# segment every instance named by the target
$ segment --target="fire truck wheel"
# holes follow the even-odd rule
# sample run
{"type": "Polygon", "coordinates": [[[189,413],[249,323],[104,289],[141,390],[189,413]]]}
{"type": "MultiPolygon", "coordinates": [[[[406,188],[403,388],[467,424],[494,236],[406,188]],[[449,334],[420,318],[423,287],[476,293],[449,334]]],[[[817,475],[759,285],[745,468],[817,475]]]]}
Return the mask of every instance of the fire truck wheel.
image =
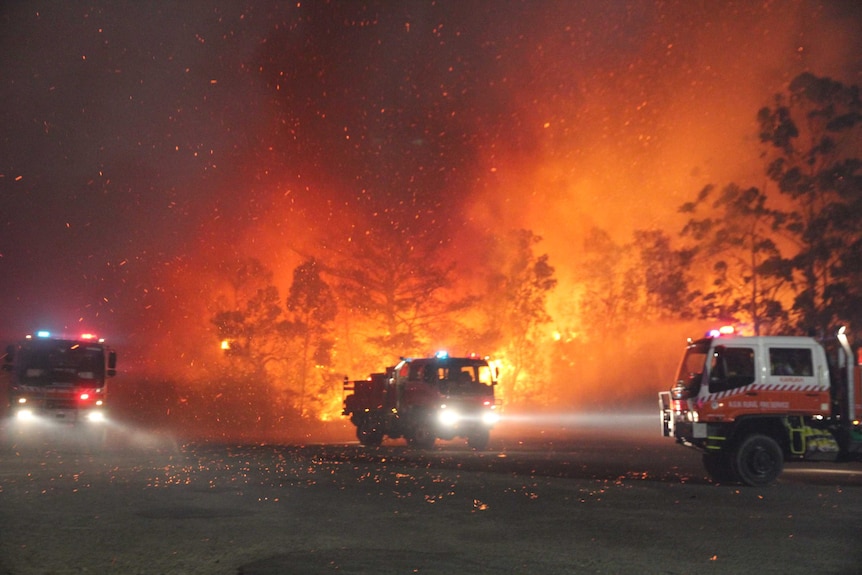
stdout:
{"type": "Polygon", "coordinates": [[[361,445],[374,447],[381,445],[383,438],[383,432],[378,422],[373,421],[372,418],[364,418],[357,427],[356,432],[357,438],[361,445]]]}
{"type": "Polygon", "coordinates": [[[408,445],[421,449],[430,449],[435,445],[436,438],[430,426],[426,424],[419,424],[407,438],[408,445]]]}
{"type": "Polygon", "coordinates": [[[776,480],[782,471],[783,467],[783,453],[778,443],[769,436],[761,434],[752,434],[741,441],[735,450],[732,461],[734,469],[742,483],[751,486],[764,486],[770,484],[776,480]]]}
{"type": "Polygon", "coordinates": [[[487,448],[490,437],[489,429],[483,429],[472,432],[467,439],[467,443],[469,447],[475,450],[483,450],[487,448]]]}
{"type": "Polygon", "coordinates": [[[702,457],[702,461],[707,474],[715,481],[719,483],[725,483],[738,482],[739,478],[735,473],[731,462],[727,454],[704,453],[702,457]]]}

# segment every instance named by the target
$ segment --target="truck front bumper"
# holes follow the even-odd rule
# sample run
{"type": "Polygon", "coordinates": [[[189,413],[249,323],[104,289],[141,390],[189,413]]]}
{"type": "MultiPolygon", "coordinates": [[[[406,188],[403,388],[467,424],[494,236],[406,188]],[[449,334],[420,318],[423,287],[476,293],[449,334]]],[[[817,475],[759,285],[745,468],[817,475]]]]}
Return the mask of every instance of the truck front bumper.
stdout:
{"type": "Polygon", "coordinates": [[[31,406],[25,407],[16,407],[13,411],[13,416],[16,421],[23,423],[53,422],[71,424],[98,424],[105,421],[105,414],[103,409],[74,409],[52,408],[42,408],[31,406]]]}

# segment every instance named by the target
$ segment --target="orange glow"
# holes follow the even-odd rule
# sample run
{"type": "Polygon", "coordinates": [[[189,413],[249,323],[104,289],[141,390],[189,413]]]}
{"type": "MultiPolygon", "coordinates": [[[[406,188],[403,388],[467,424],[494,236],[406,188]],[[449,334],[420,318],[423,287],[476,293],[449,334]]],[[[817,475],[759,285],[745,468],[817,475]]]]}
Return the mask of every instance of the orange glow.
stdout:
{"type": "MultiPolygon", "coordinates": [[[[556,27],[536,27],[534,44],[496,53],[505,105],[492,129],[459,125],[474,157],[455,168],[439,166],[440,187],[400,189],[438,166],[422,163],[405,167],[385,164],[389,151],[381,143],[374,178],[342,172],[335,153],[281,167],[260,150],[249,151],[235,191],[246,207],[232,214],[230,202],[215,206],[186,255],[166,263],[155,282],[152,332],[163,334],[143,356],[161,358],[150,366],[156,373],[169,363],[169,376],[214,404],[213,382],[252,381],[247,397],[237,392],[236,406],[266,396],[276,417],[305,417],[326,422],[341,418],[341,378],[360,379],[396,364],[400,356],[421,355],[435,344],[491,355],[501,374],[497,394],[507,410],[534,407],[625,409],[626,404],[653,401],[657,390],[669,387],[687,336],[708,331],[703,322],[666,320],[621,311],[621,278],[611,278],[608,291],[589,292],[585,286],[587,250],[596,248],[592,233],[598,227],[617,247],[631,241],[633,230],[665,230],[673,237],[685,221],[677,208],[707,183],[764,182],[755,116],[798,70],[816,63],[792,49],[800,36],[798,24],[783,18],[784,7],[766,3],[747,10],[744,22],[735,11],[715,10],[702,25],[693,25],[686,9],[654,15],[653,28],[618,54],[588,30],[562,35],[556,27]],[[256,363],[233,354],[235,342],[215,334],[211,319],[217,309],[236,310],[239,289],[224,272],[223,263],[246,257],[259,257],[269,270],[283,306],[296,267],[309,255],[330,266],[323,278],[335,287],[340,280],[338,266],[362,240],[387,229],[403,245],[422,229],[440,232],[431,261],[453,265],[451,284],[439,292],[450,302],[472,295],[477,303],[438,317],[397,317],[394,321],[415,323],[416,349],[382,349],[372,341],[391,334],[381,318],[364,315],[360,302],[339,299],[331,365],[310,371],[303,383],[292,358],[296,350],[275,348],[256,363]],[[519,333],[501,320],[506,300],[495,309],[490,292],[505,256],[495,242],[509,231],[527,229],[541,237],[534,255],[547,254],[558,284],[547,296],[548,321],[519,333]],[[395,171],[410,173],[393,185],[387,177],[395,171]],[[446,182],[459,169],[467,173],[446,182]]],[[[848,56],[839,42],[823,42],[819,71],[829,76],[848,56]]],[[[424,153],[424,134],[405,140],[414,154],[424,153]]],[[[271,118],[274,127],[285,124],[282,116],[271,118]]],[[[250,336],[252,352],[262,342],[250,336]]],[[[351,146],[364,136],[350,136],[351,146]]]]}

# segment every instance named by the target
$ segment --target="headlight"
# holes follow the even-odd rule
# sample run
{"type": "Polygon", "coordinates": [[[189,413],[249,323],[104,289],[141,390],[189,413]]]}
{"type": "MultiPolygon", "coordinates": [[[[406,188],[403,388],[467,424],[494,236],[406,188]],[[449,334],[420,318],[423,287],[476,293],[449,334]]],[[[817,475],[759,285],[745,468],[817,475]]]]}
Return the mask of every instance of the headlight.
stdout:
{"type": "Polygon", "coordinates": [[[87,416],[88,421],[93,422],[100,422],[104,421],[104,413],[99,410],[93,410],[88,413],[87,416]]]}
{"type": "Polygon", "coordinates": [[[460,419],[460,415],[454,410],[445,408],[441,408],[438,418],[440,423],[446,426],[452,426],[456,424],[460,419]]]}
{"type": "Polygon", "coordinates": [[[19,409],[16,413],[16,418],[19,420],[33,420],[34,416],[33,412],[29,409],[19,409]]]}
{"type": "Polygon", "coordinates": [[[499,422],[500,418],[499,414],[496,411],[488,410],[482,414],[482,422],[486,425],[494,425],[499,422]]]}

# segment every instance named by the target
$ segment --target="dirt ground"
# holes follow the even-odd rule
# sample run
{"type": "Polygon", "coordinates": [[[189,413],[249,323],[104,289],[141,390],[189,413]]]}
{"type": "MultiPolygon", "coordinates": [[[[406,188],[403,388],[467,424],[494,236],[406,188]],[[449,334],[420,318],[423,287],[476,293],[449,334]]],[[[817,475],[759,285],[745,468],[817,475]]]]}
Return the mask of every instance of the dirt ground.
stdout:
{"type": "Polygon", "coordinates": [[[712,484],[704,475],[697,454],[657,437],[651,428],[622,435],[594,429],[569,429],[554,437],[540,433],[525,438],[497,432],[488,451],[475,454],[456,442],[420,453],[395,442],[373,450],[353,444],[264,445],[184,444],[160,434],[121,429],[104,448],[62,431],[30,442],[6,434],[0,446],[0,574],[216,574],[247,575],[343,573],[407,574],[412,573],[645,574],[733,573],[847,575],[862,574],[862,465],[790,466],[777,484],[763,489],[712,484]]]}

